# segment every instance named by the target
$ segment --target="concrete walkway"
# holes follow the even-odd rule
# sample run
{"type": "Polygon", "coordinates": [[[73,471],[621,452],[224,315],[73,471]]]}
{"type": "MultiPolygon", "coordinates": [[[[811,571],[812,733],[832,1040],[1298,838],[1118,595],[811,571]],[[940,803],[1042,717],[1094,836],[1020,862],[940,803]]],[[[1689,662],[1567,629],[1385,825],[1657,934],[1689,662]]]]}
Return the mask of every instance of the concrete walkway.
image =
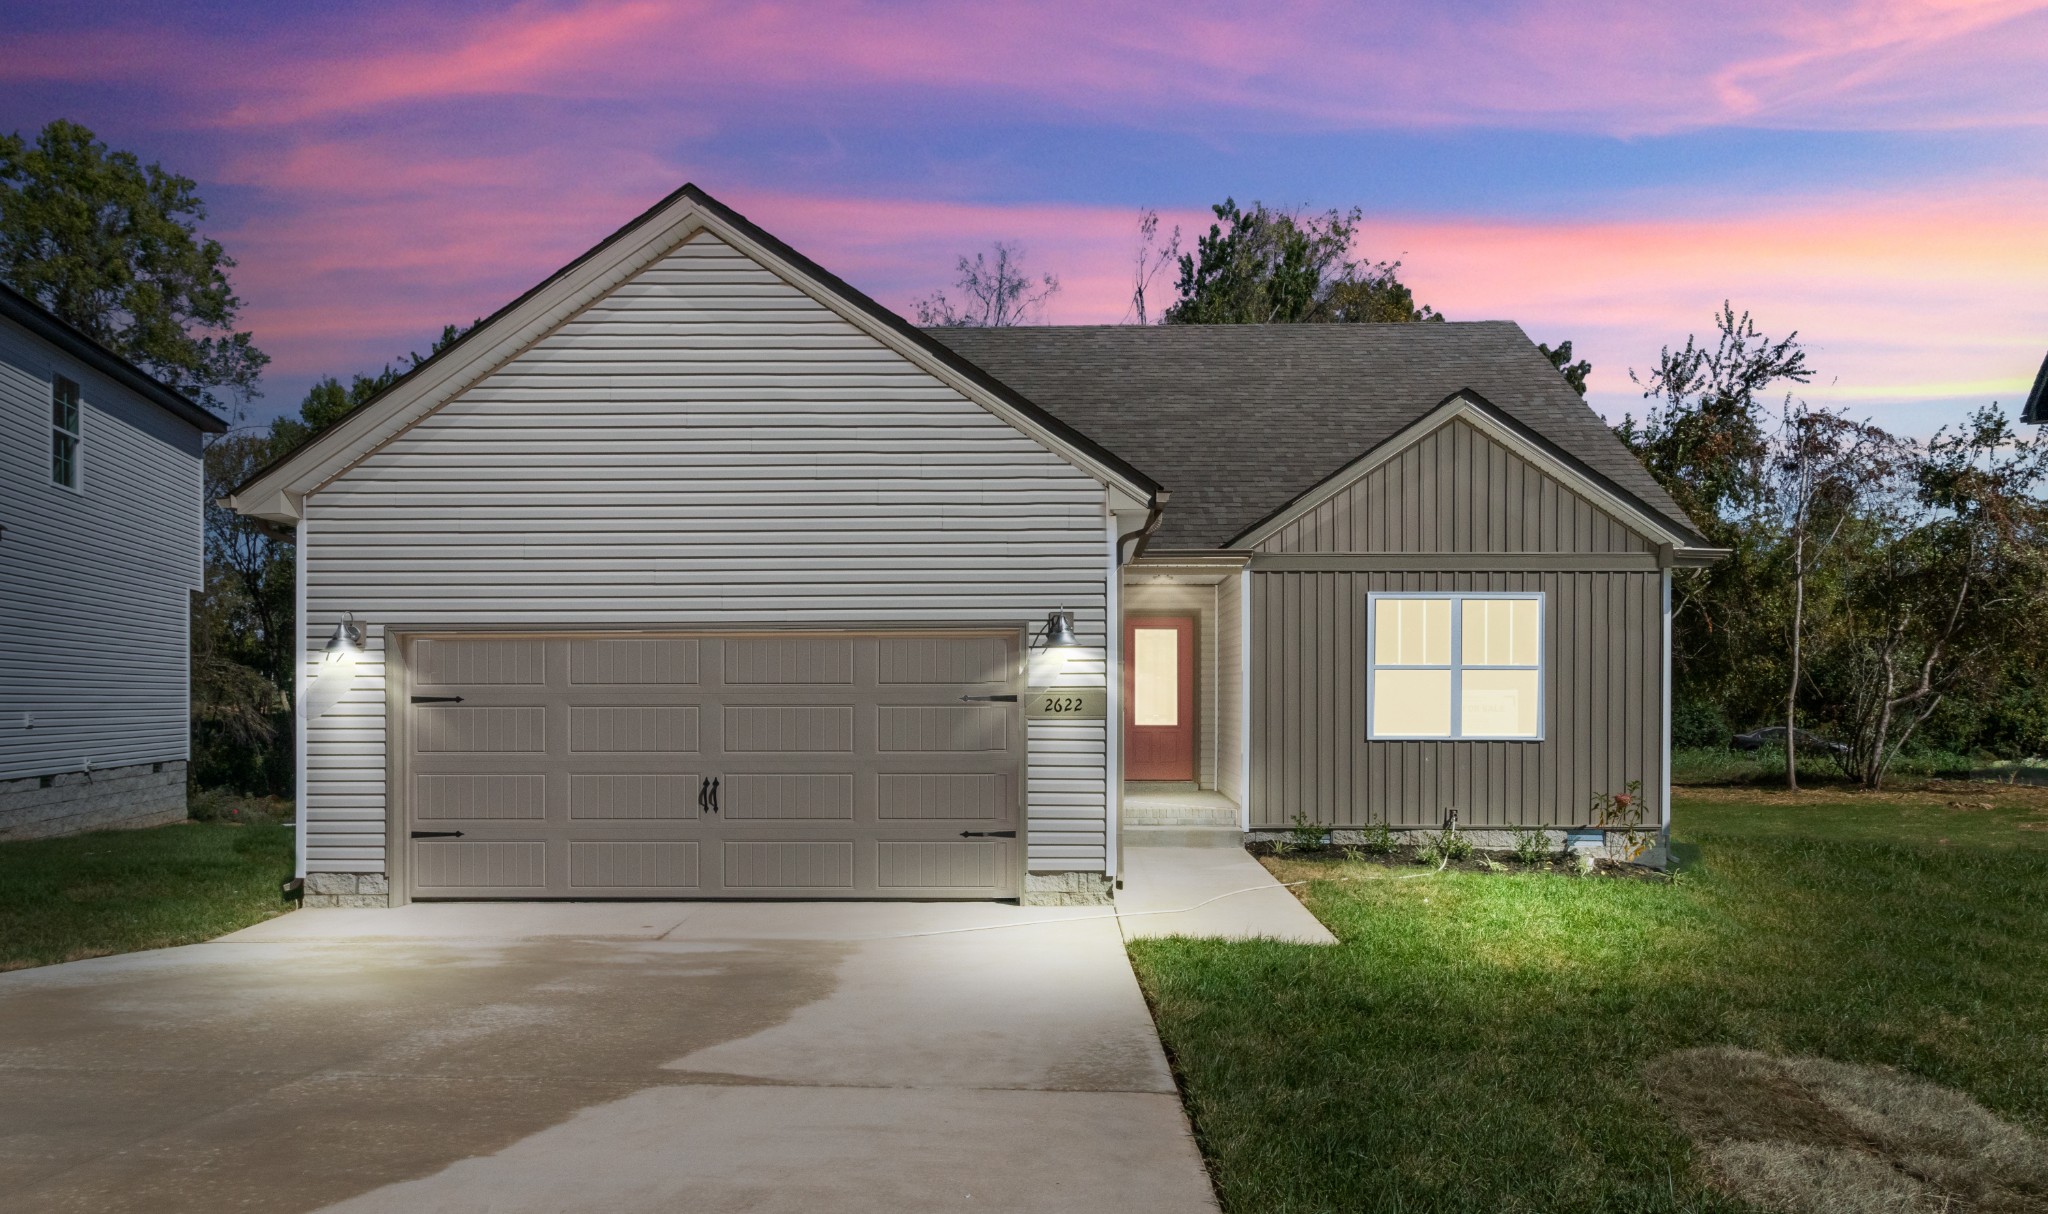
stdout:
{"type": "Polygon", "coordinates": [[[1237,828],[1152,827],[1126,829],[1123,857],[1123,887],[1116,904],[1126,939],[1177,935],[1247,939],[1259,938],[1309,944],[1335,944],[1335,936],[1243,848],[1237,828]]]}
{"type": "Polygon", "coordinates": [[[1136,1214],[1215,1210],[1209,1186],[1114,920],[1095,908],[1038,910],[987,904],[693,904],[449,905],[299,912],[208,944],[0,974],[0,1207],[10,1211],[314,1211],[510,1214],[700,1212],[1114,1211],[1136,1214]]]}

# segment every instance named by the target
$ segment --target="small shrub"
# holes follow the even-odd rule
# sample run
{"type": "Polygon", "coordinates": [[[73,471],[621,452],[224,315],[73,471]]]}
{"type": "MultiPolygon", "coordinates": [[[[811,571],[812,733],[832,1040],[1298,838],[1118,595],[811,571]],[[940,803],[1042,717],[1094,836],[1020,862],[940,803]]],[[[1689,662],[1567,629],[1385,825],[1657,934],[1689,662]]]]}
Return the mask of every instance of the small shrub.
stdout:
{"type": "Polygon", "coordinates": [[[1514,857],[1519,861],[1530,868],[1547,865],[1556,857],[1556,850],[1547,831],[1540,828],[1517,828],[1512,831],[1514,857]]]}
{"type": "Polygon", "coordinates": [[[1297,811],[1293,817],[1286,840],[1289,850],[1316,850],[1323,846],[1327,838],[1327,831],[1323,827],[1310,823],[1304,811],[1297,811]]]}
{"type": "Polygon", "coordinates": [[[1475,850],[1470,838],[1458,829],[1457,824],[1453,821],[1437,837],[1436,844],[1442,855],[1454,862],[1470,859],[1473,855],[1475,850]]]}
{"type": "Polygon", "coordinates": [[[1397,840],[1389,825],[1384,820],[1367,825],[1360,833],[1361,838],[1357,848],[1367,855],[1384,856],[1392,855],[1397,847],[1397,840]]]}
{"type": "Polygon", "coordinates": [[[1437,866],[1446,862],[1446,858],[1436,839],[1432,837],[1416,849],[1415,858],[1417,863],[1428,866],[1437,866]]]}

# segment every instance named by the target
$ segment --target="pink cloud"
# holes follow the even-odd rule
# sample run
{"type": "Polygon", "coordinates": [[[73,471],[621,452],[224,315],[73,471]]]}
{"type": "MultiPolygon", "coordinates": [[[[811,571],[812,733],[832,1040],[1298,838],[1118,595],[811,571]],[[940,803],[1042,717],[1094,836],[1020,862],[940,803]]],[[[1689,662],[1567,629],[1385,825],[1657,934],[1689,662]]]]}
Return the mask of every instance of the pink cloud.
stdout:
{"type": "Polygon", "coordinates": [[[508,10],[459,16],[393,8],[351,20],[347,36],[273,35],[260,47],[192,33],[35,35],[0,53],[0,79],[134,80],[153,76],[185,95],[195,120],[270,128],[452,99],[506,97],[661,99],[684,107],[737,91],[767,105],[814,104],[848,88],[890,88],[929,104],[932,91],[1130,119],[1192,121],[1203,107],[1237,111],[1239,120],[1341,128],[1368,125],[1514,124],[1631,134],[1726,124],[1895,128],[2042,123],[2037,66],[2048,59],[2048,7],[2036,0],[1852,0],[1828,4],[1738,0],[1705,17],[1694,7],[1625,0],[1519,0],[1478,14],[1464,6],[1398,9],[1319,0],[1253,7],[1202,0],[1171,6],[1068,0],[1033,6],[839,0],[793,5],[770,0],[580,0],[551,4],[528,1],[508,10]],[[237,66],[223,106],[220,64],[237,66]]]}

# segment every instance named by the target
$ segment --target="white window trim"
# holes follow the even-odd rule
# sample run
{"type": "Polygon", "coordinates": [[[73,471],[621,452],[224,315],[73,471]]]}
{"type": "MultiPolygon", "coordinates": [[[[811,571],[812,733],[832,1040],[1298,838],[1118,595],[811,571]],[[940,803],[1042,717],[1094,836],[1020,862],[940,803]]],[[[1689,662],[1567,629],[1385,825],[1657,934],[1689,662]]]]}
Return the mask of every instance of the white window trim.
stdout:
{"type": "Polygon", "coordinates": [[[1547,594],[1541,591],[1482,592],[1476,591],[1374,591],[1367,594],[1366,672],[1367,676],[1367,737],[1368,741],[1481,742],[1539,743],[1547,740],[1547,697],[1548,671],[1547,594]],[[1483,599],[1534,601],[1537,605],[1537,729],[1533,735],[1468,735],[1458,732],[1462,724],[1462,672],[1466,670],[1529,670],[1527,666],[1464,663],[1462,645],[1463,601],[1483,599]],[[1385,734],[1376,729],[1375,700],[1377,692],[1377,671],[1384,670],[1446,670],[1450,671],[1451,699],[1450,709],[1451,733],[1443,735],[1385,734]],[[1385,600],[1451,600],[1450,661],[1449,665],[1382,663],[1377,661],[1377,602],[1385,600]]]}
{"type": "Polygon", "coordinates": [[[77,393],[75,429],[67,431],[56,423],[54,416],[50,418],[49,431],[53,448],[55,437],[61,433],[72,439],[72,482],[68,484],[56,479],[53,466],[50,485],[82,496],[84,490],[85,468],[84,424],[86,411],[82,382],[59,372],[52,372],[50,400],[54,406],[59,383],[70,383],[77,393]]]}

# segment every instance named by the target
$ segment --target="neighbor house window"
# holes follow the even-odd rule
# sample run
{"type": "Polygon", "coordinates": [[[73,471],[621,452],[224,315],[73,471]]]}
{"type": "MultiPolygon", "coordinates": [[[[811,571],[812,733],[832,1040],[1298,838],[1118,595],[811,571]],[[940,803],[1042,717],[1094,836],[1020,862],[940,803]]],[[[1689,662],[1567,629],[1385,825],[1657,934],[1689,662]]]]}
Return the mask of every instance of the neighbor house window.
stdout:
{"type": "Polygon", "coordinates": [[[1369,596],[1370,736],[1376,739],[1537,739],[1543,737],[1543,598],[1541,594],[1373,594],[1369,596]]]}
{"type": "Polygon", "coordinates": [[[80,482],[81,431],[80,392],[78,384],[60,375],[52,378],[52,400],[51,473],[54,484],[77,490],[80,482]]]}

